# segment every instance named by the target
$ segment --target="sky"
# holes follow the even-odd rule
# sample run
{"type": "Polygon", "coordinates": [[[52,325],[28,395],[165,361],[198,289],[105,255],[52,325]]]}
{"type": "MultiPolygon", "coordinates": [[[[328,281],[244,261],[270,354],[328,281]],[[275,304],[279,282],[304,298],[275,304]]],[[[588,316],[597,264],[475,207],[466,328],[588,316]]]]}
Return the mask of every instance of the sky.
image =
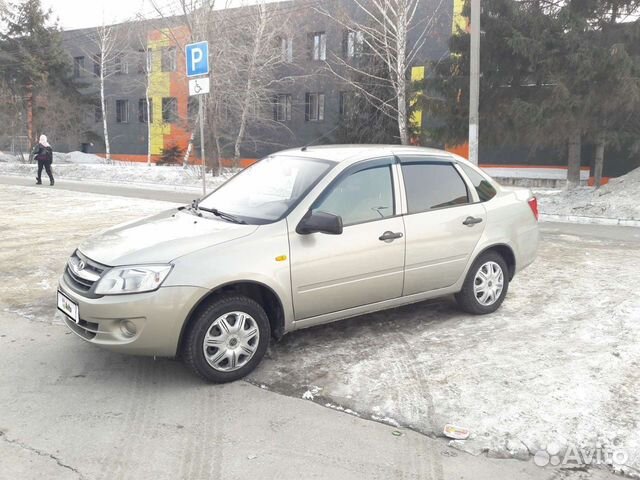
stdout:
{"type": "MultiPolygon", "coordinates": [[[[145,17],[157,16],[150,0],[42,0],[43,7],[53,9],[53,17],[59,19],[59,23],[62,28],[67,30],[97,26],[103,24],[103,17],[106,24],[122,22],[134,18],[140,13],[144,13],[145,17]]],[[[176,12],[177,0],[156,0],[156,4],[160,6],[165,14],[169,14],[172,10],[176,12]]],[[[248,3],[255,3],[255,0],[230,0],[231,6],[239,6],[248,3]]]]}
{"type": "Polygon", "coordinates": [[[102,25],[103,15],[106,23],[114,23],[136,17],[137,13],[143,11],[149,14],[153,11],[150,0],[85,0],[81,1],[75,0],[42,0],[43,7],[53,9],[53,17],[59,19],[59,23],[62,28],[66,30],[102,25]]]}

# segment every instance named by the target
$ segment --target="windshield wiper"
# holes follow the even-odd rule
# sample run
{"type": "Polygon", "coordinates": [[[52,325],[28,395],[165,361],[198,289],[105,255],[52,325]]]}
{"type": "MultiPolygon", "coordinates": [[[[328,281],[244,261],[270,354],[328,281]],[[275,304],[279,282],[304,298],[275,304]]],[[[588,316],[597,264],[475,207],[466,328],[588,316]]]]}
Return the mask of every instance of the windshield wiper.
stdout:
{"type": "Polygon", "coordinates": [[[199,200],[193,200],[190,209],[194,211],[199,215],[199,211],[204,211],[213,214],[217,216],[233,223],[242,224],[246,224],[246,222],[239,218],[231,214],[223,212],[217,209],[213,208],[209,208],[203,207],[199,205],[199,200]]]}

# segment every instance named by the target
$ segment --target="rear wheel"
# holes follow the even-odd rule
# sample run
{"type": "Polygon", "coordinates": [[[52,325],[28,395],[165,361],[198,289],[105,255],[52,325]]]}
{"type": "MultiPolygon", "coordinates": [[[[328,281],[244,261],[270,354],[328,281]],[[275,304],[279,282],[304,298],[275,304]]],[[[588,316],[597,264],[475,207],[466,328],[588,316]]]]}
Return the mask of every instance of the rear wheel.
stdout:
{"type": "Polygon", "coordinates": [[[225,296],[212,301],[194,320],[187,332],[184,345],[184,361],[196,374],[208,381],[219,383],[229,382],[242,378],[253,370],[260,362],[267,350],[270,338],[270,324],[264,309],[252,299],[242,296],[225,296]]]}
{"type": "Polygon", "coordinates": [[[481,255],[474,263],[468,273],[461,291],[455,297],[460,307],[466,312],[479,315],[495,312],[503,302],[509,287],[508,269],[505,261],[501,255],[492,250],[481,255]]]}

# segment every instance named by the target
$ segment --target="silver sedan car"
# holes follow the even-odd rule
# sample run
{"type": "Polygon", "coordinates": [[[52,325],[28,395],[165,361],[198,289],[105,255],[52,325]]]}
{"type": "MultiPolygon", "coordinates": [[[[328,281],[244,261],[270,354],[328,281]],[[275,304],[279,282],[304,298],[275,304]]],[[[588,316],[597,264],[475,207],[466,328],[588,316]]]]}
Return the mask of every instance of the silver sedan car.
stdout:
{"type": "Polygon", "coordinates": [[[416,147],[356,145],[303,148],[278,152],[259,161],[198,202],[104,231],[84,241],[72,255],[60,280],[57,301],[69,328],[84,340],[112,350],[135,354],[180,357],[201,377],[214,382],[233,381],[251,372],[260,362],[271,341],[291,331],[454,293],[462,310],[474,314],[488,314],[498,309],[506,297],[510,280],[535,259],[538,243],[537,203],[529,190],[502,187],[468,161],[444,151],[416,147]]]}

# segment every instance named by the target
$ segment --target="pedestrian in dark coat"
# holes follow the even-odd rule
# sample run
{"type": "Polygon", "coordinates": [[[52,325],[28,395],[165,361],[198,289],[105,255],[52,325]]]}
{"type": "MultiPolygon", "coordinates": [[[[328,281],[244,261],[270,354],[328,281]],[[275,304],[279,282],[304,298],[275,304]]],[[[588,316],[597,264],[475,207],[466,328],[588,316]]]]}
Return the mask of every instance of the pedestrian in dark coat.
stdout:
{"type": "Polygon", "coordinates": [[[50,185],[53,186],[55,182],[53,176],[51,167],[53,158],[53,151],[45,135],[41,135],[38,144],[34,147],[33,156],[38,164],[38,170],[36,180],[37,185],[42,185],[41,176],[43,168],[45,169],[50,181],[50,185]]]}

